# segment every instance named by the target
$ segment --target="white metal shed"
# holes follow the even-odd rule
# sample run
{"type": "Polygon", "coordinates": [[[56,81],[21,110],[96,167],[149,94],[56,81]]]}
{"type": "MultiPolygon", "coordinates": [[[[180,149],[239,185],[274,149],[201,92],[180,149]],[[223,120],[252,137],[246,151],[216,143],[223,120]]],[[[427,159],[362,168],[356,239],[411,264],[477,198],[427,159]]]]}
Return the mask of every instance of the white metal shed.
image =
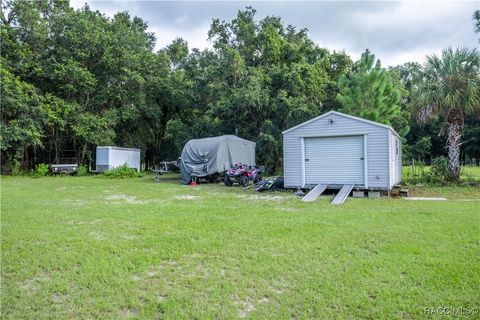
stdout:
{"type": "Polygon", "coordinates": [[[140,149],[130,148],[126,148],[111,146],[98,146],[96,149],[96,171],[101,172],[109,170],[126,164],[129,168],[133,168],[140,172],[140,149]]]}
{"type": "Polygon", "coordinates": [[[388,190],[401,181],[402,160],[401,147],[401,140],[397,133],[390,126],[335,111],[331,111],[298,125],[283,132],[283,148],[284,182],[286,188],[311,188],[316,185],[323,184],[333,188],[351,183],[356,188],[372,190],[388,190]]]}

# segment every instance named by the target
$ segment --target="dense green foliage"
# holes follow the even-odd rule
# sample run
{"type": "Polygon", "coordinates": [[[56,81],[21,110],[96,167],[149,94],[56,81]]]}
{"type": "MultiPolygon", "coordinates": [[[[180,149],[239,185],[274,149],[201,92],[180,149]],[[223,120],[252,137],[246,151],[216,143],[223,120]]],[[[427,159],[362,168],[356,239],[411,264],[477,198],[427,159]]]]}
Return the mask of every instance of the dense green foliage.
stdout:
{"type": "MultiPolygon", "coordinates": [[[[354,63],[345,52],[332,52],[315,44],[308,36],[307,30],[284,25],[280,18],[270,16],[258,21],[254,8],[249,7],[239,12],[232,21],[213,20],[208,35],[214,48],[204,50],[190,49],[185,41],[179,38],[157,52],[153,51],[155,38],[141,18],[131,16],[126,12],[118,12],[112,19],[86,6],[75,11],[66,1],[42,1],[11,0],[2,3],[1,24],[1,54],[2,106],[0,133],[2,172],[13,173],[33,169],[37,163],[54,163],[72,149],[80,163],[88,165],[93,163],[95,146],[108,144],[140,148],[147,169],[164,159],[171,160],[177,158],[185,142],[190,139],[223,134],[235,134],[256,142],[258,162],[272,168],[279,168],[282,154],[281,131],[329,110],[340,110],[392,125],[405,139],[405,159],[422,158],[428,161],[435,156],[445,154],[445,139],[441,114],[426,126],[416,123],[412,106],[412,94],[422,79],[423,68],[414,62],[385,70],[367,49],[360,61],[354,63]]],[[[480,126],[476,113],[465,117],[465,138],[461,148],[461,160],[480,159],[479,138],[480,126]]]]}
{"type": "Polygon", "coordinates": [[[49,167],[47,164],[41,163],[37,165],[36,166],[34,172],[33,171],[34,176],[41,177],[46,176],[49,172],[49,167]]]}
{"type": "Polygon", "coordinates": [[[77,172],[76,173],[77,176],[85,176],[89,175],[88,168],[86,165],[80,165],[78,168],[77,172]]]}
{"type": "Polygon", "coordinates": [[[120,166],[110,170],[104,171],[101,176],[103,177],[117,179],[134,178],[143,176],[143,174],[139,172],[135,169],[133,168],[129,168],[126,164],[121,166],[120,166]]]}

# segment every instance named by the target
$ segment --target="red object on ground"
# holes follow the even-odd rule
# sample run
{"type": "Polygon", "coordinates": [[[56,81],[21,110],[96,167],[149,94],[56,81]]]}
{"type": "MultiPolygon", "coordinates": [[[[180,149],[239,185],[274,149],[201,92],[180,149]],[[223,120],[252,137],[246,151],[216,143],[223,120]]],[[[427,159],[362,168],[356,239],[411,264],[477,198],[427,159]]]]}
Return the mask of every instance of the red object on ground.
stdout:
{"type": "Polygon", "coordinates": [[[192,181],[190,185],[193,186],[197,186],[197,183],[194,181],[192,181]]]}

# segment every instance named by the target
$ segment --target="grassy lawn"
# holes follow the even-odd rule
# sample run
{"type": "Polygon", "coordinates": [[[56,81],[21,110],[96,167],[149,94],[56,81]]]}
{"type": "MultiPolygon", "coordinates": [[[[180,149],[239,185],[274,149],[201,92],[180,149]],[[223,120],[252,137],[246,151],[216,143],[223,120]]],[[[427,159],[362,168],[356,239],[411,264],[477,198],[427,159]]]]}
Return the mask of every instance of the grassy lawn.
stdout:
{"type": "MultiPolygon", "coordinates": [[[[239,318],[300,319],[362,318],[367,319],[402,319],[425,318],[424,307],[480,307],[480,189],[475,186],[432,188],[429,193],[448,197],[448,201],[407,201],[401,198],[376,200],[350,199],[341,207],[330,206],[331,195],[312,203],[303,203],[290,192],[263,194],[243,191],[240,187],[227,188],[222,185],[183,186],[167,175],[161,183],[153,183],[153,175],[138,179],[114,180],[91,177],[52,177],[37,179],[25,177],[2,177],[1,186],[1,310],[3,319],[134,318],[190,319],[239,318]]],[[[413,195],[423,195],[422,190],[412,189],[413,195]]]]}
{"type": "MultiPolygon", "coordinates": [[[[461,174],[460,179],[462,183],[469,182],[480,182],[480,167],[466,166],[461,167],[461,174]]],[[[404,180],[412,177],[413,173],[413,169],[411,165],[407,166],[403,166],[402,174],[404,180]]],[[[429,173],[432,167],[428,166],[417,165],[415,170],[417,175],[421,175],[429,173]]]]}

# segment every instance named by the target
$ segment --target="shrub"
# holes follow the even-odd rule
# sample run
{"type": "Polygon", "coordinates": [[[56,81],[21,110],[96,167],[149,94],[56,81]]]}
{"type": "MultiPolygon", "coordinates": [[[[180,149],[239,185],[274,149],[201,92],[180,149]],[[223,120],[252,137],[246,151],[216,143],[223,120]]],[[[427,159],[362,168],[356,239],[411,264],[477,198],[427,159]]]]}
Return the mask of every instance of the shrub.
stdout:
{"type": "Polygon", "coordinates": [[[17,159],[13,159],[11,160],[7,160],[5,164],[1,169],[2,169],[1,174],[9,174],[13,176],[17,176],[29,174],[27,173],[21,169],[20,163],[17,159]]]}
{"type": "Polygon", "coordinates": [[[452,180],[452,177],[449,170],[448,165],[448,160],[445,156],[440,156],[434,159],[433,158],[430,174],[430,178],[431,182],[443,182],[452,180]]]}
{"type": "Polygon", "coordinates": [[[144,175],[136,170],[137,169],[129,168],[126,164],[119,167],[103,172],[102,176],[104,177],[111,178],[121,179],[128,178],[134,178],[143,176],[144,175]]]}
{"type": "Polygon", "coordinates": [[[419,184],[428,183],[429,181],[429,173],[424,162],[422,161],[416,161],[412,166],[403,172],[403,178],[404,182],[411,184],[419,184]]]}
{"type": "Polygon", "coordinates": [[[442,156],[433,159],[432,164],[429,171],[423,161],[419,161],[413,166],[411,170],[404,170],[404,182],[411,184],[444,184],[450,182],[452,179],[448,166],[448,158],[442,156]]]}
{"type": "Polygon", "coordinates": [[[47,164],[41,163],[36,166],[34,171],[33,173],[35,177],[41,177],[46,176],[49,172],[49,167],[47,164]]]}
{"type": "Polygon", "coordinates": [[[88,169],[86,165],[80,165],[78,168],[77,172],[77,176],[85,176],[89,174],[88,169]]]}

